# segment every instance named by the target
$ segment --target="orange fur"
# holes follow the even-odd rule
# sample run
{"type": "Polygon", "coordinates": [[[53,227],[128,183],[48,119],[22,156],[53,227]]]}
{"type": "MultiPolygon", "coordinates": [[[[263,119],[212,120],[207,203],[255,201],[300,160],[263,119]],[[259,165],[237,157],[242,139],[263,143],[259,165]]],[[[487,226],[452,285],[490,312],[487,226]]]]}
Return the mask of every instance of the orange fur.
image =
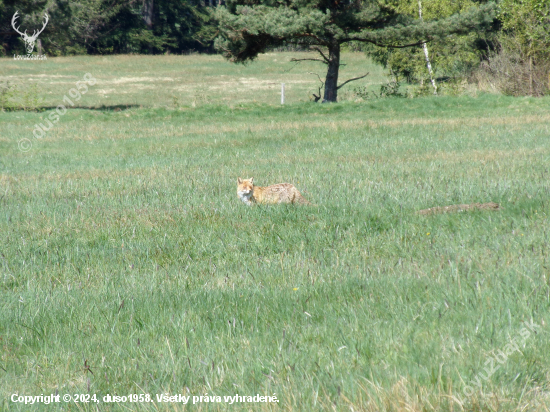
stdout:
{"type": "Polygon", "coordinates": [[[237,193],[239,197],[245,204],[250,205],[254,203],[265,204],[278,204],[282,203],[306,205],[312,204],[306,200],[299,192],[294,185],[287,183],[282,183],[264,187],[254,186],[253,178],[247,179],[238,178],[238,182],[237,193]]]}

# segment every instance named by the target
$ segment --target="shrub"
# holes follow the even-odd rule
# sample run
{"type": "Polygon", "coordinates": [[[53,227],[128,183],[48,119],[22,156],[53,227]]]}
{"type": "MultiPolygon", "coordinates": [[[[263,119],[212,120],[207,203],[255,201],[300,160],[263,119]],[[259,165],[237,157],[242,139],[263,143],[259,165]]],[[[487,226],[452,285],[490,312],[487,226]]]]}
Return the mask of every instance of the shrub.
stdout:
{"type": "Polygon", "coordinates": [[[550,59],[540,55],[536,58],[529,56],[522,44],[514,37],[509,36],[499,46],[496,52],[490,52],[485,61],[483,61],[478,72],[474,75],[480,89],[497,91],[505,95],[518,96],[542,96],[550,93],[550,59]]]}
{"type": "Polygon", "coordinates": [[[0,83],[0,111],[27,110],[38,110],[42,102],[37,85],[31,85],[26,87],[8,82],[0,83]]]}

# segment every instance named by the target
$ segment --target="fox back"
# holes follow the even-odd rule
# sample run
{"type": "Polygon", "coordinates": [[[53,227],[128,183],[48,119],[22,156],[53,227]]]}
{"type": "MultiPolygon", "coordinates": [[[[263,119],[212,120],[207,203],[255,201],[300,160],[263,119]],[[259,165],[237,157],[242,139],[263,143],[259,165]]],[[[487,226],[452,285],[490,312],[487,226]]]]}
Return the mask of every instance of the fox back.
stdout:
{"type": "Polygon", "coordinates": [[[239,197],[245,204],[250,205],[254,203],[265,204],[276,204],[285,203],[290,204],[311,205],[299,192],[294,185],[287,183],[282,183],[264,187],[254,186],[253,178],[247,179],[238,178],[238,182],[237,193],[239,197]]]}

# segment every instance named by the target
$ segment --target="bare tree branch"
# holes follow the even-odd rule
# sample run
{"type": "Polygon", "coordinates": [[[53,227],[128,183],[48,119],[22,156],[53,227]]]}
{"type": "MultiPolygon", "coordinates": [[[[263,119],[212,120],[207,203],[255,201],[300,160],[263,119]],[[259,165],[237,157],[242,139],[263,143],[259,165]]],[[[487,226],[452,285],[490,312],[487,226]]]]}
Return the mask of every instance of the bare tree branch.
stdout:
{"type": "Polygon", "coordinates": [[[381,44],[371,40],[364,39],[352,37],[353,38],[349,38],[343,39],[344,42],[355,41],[365,42],[373,44],[379,47],[392,48],[404,48],[416,46],[420,46],[430,41],[432,39],[429,39],[422,41],[414,43],[403,45],[393,45],[381,44]]]}
{"type": "Polygon", "coordinates": [[[287,70],[283,70],[283,73],[287,73],[294,69],[294,68],[298,66],[299,62],[295,62],[296,64],[291,67],[287,70]]]}
{"type": "Polygon", "coordinates": [[[319,59],[309,58],[299,59],[293,58],[289,61],[293,62],[308,61],[316,61],[321,62],[325,64],[329,64],[323,60],[319,59]]]}
{"type": "Polygon", "coordinates": [[[313,93],[312,94],[315,100],[313,101],[317,102],[320,100],[321,96],[321,90],[324,84],[320,77],[317,73],[309,72],[308,73],[308,74],[312,74],[316,75],[321,83],[321,85],[319,88],[319,94],[318,96],[313,93]]]}
{"type": "Polygon", "coordinates": [[[329,60],[330,61],[320,48],[315,46],[311,48],[316,51],[321,54],[321,55],[326,63],[328,64],[329,60]]]}
{"type": "Polygon", "coordinates": [[[338,85],[337,90],[344,86],[346,84],[352,81],[358,80],[363,78],[369,75],[370,73],[365,74],[365,75],[350,79],[346,81],[339,86],[338,85]]]}
{"type": "Polygon", "coordinates": [[[312,72],[308,72],[308,74],[312,74],[317,76],[320,82],[323,83],[322,79],[320,77],[317,73],[312,72]]]}

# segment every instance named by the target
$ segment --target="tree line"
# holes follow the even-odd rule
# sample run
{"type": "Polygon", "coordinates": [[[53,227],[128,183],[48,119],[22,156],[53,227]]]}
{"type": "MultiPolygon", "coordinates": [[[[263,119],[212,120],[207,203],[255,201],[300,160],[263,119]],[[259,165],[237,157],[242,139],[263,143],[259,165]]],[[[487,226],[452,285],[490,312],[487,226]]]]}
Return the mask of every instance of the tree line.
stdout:
{"type": "Polygon", "coordinates": [[[25,46],[12,24],[13,14],[18,11],[20,30],[40,28],[45,12],[50,20],[40,36],[39,49],[49,55],[98,54],[121,54],[126,53],[149,54],[202,52],[219,53],[237,64],[252,61],[261,53],[282,46],[315,52],[310,59],[326,65],[323,101],[336,101],[338,90],[353,79],[340,80],[341,51],[349,49],[362,51],[387,68],[396,78],[410,82],[432,83],[436,92],[436,79],[464,77],[481,67],[487,81],[492,82],[505,93],[539,95],[548,93],[550,64],[550,0],[502,0],[495,2],[484,0],[117,0],[0,0],[0,55],[25,54],[25,46]]]}
{"type": "Polygon", "coordinates": [[[211,9],[224,4],[222,0],[19,0],[0,0],[0,56],[10,56],[14,54],[25,54],[25,48],[20,35],[13,29],[12,20],[15,11],[21,17],[16,21],[21,31],[28,30],[29,34],[41,27],[46,13],[49,18],[48,24],[39,36],[41,49],[49,56],[88,54],[149,54],[203,52],[213,52],[213,39],[216,29],[211,14],[211,9]]]}

